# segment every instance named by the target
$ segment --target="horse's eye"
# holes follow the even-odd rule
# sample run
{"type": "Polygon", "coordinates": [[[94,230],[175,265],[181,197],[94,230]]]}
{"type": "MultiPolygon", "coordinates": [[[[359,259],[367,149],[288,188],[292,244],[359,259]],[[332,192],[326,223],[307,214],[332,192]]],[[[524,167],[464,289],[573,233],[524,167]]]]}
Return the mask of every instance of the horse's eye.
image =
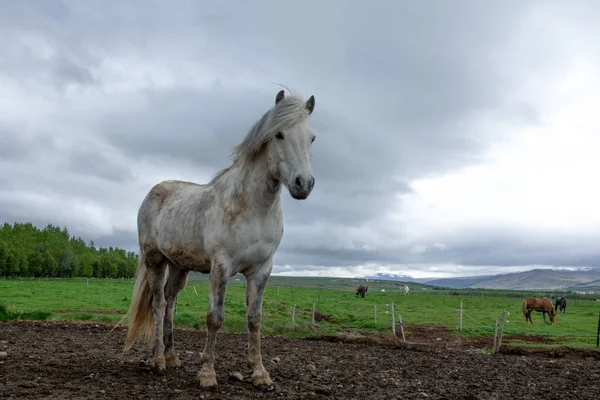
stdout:
{"type": "Polygon", "coordinates": [[[314,137],[311,139],[311,143],[315,141],[316,137],[314,137]]]}
{"type": "Polygon", "coordinates": [[[282,133],[280,132],[279,131],[276,135],[277,140],[278,139],[282,139],[284,138],[282,133]]]}

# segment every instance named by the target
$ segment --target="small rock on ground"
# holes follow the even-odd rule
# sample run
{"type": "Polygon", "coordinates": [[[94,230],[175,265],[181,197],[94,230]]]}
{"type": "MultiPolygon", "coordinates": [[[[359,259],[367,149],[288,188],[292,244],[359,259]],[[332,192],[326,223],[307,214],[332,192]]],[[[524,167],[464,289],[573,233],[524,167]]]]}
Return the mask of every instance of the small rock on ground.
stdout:
{"type": "Polygon", "coordinates": [[[239,372],[235,372],[230,375],[230,379],[237,381],[243,381],[243,375],[239,372]]]}

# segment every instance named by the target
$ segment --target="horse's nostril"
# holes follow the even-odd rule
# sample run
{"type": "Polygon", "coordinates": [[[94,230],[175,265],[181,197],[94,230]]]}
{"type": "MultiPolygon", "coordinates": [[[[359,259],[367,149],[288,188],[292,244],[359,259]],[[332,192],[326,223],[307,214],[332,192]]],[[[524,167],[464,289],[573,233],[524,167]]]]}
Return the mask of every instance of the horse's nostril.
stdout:
{"type": "Polygon", "coordinates": [[[295,180],[295,182],[296,186],[301,187],[302,185],[302,181],[300,177],[297,177],[295,180]]]}

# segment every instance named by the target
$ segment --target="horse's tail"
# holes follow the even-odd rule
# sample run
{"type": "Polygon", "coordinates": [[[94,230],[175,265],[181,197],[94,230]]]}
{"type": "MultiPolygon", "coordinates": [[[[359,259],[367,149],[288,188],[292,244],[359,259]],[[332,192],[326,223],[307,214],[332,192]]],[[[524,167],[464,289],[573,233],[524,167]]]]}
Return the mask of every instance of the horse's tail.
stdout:
{"type": "Polygon", "coordinates": [[[148,284],[147,273],[147,268],[141,257],[138,266],[137,276],[133,292],[130,308],[127,314],[129,315],[128,331],[126,335],[124,352],[130,349],[137,338],[139,337],[141,342],[151,343],[154,336],[154,318],[152,308],[152,301],[153,297],[152,292],[148,284]]]}
{"type": "Polygon", "coordinates": [[[524,300],[522,303],[522,307],[523,315],[526,316],[527,314],[527,300],[524,300]]]}

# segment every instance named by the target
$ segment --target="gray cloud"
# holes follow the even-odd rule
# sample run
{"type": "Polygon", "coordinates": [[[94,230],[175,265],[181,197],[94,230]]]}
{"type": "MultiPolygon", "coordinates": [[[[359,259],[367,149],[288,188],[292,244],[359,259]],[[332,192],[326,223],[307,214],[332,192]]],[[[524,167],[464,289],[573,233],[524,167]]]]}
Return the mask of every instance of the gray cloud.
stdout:
{"type": "Polygon", "coordinates": [[[573,250],[555,238],[542,243],[500,232],[455,232],[450,236],[429,239],[428,251],[416,252],[404,237],[385,237],[391,223],[385,214],[398,204],[397,194],[411,192],[410,182],[486,161],[482,150],[497,132],[473,121],[485,114],[518,127],[543,124],[537,105],[507,96],[534,72],[563,70],[570,63],[561,46],[554,46],[542,36],[526,39],[537,45],[528,57],[515,60],[514,70],[503,69],[520,50],[513,50],[511,39],[534,9],[522,2],[512,1],[493,5],[463,1],[427,5],[422,2],[381,2],[367,6],[361,1],[237,3],[202,5],[192,1],[178,1],[177,6],[126,4],[113,5],[64,1],[36,1],[3,3],[0,19],[7,52],[0,62],[0,82],[10,82],[13,96],[21,96],[19,113],[0,116],[0,220],[31,220],[42,225],[68,223],[71,232],[81,232],[98,244],[137,248],[137,234],[124,220],[134,220],[138,204],[151,186],[153,177],[180,179],[198,173],[204,179],[229,164],[229,154],[251,125],[272,103],[279,88],[271,82],[288,84],[317,99],[316,111],[309,120],[317,135],[312,157],[317,186],[307,202],[294,202],[283,192],[286,232],[275,261],[283,273],[288,268],[343,267],[350,271],[359,264],[455,263],[465,265],[583,264],[598,263],[597,251],[586,245],[573,250]],[[74,203],[82,207],[80,213],[56,212],[56,207],[72,207],[74,203]],[[20,207],[19,193],[30,192],[27,211],[20,207]],[[431,250],[436,242],[447,244],[449,248],[431,250]]]}

